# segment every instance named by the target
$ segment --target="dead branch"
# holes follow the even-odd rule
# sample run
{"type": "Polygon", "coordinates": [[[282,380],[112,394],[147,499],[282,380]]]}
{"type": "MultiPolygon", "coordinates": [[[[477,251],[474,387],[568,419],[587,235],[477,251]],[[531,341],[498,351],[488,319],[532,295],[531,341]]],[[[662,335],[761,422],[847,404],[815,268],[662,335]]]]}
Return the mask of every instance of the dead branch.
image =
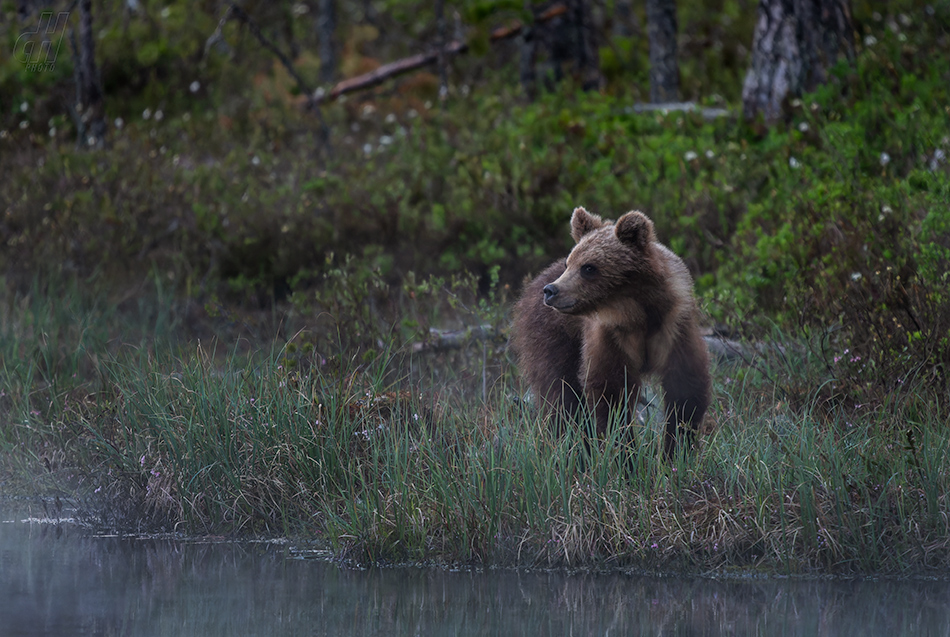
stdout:
{"type": "MultiPolygon", "coordinates": [[[[383,65],[370,72],[339,82],[326,92],[315,96],[314,101],[319,102],[333,100],[344,94],[369,88],[379,84],[390,78],[418,69],[438,61],[441,52],[437,49],[428,52],[415,55],[383,65]]],[[[526,26],[519,21],[515,21],[506,26],[495,29],[490,36],[490,42],[497,42],[517,36],[526,26]]],[[[537,16],[534,23],[542,23],[567,13],[567,6],[563,4],[556,4],[537,16]]],[[[456,40],[447,44],[441,53],[446,56],[464,53],[469,49],[469,43],[456,40]]]]}

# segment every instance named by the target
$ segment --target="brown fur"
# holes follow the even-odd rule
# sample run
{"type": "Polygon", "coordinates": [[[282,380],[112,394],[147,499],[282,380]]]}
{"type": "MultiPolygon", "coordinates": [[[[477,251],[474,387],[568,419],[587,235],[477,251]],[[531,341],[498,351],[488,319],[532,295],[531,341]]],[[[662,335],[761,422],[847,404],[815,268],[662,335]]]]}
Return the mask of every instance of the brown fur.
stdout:
{"type": "Polygon", "coordinates": [[[513,343],[523,375],[541,401],[569,416],[575,416],[582,396],[594,412],[599,436],[606,432],[610,412],[623,405],[635,405],[643,375],[658,376],[666,395],[667,426],[664,447],[667,457],[673,454],[682,429],[690,441],[704,418],[711,394],[708,352],[697,323],[697,309],[692,293],[692,280],[682,260],[656,240],[652,222],[640,212],[629,212],[612,224],[578,207],[571,218],[572,235],[577,243],[567,259],[553,264],[527,285],[515,309],[513,343]]]}

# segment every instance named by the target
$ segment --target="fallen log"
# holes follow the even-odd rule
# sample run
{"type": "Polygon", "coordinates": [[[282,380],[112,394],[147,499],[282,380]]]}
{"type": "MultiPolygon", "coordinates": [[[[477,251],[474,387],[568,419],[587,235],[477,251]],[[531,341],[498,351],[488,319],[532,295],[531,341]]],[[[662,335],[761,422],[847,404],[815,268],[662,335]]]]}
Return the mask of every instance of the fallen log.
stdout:
{"type": "MultiPolygon", "coordinates": [[[[500,330],[487,324],[457,329],[429,328],[429,336],[426,340],[411,344],[410,349],[413,353],[441,351],[466,347],[474,343],[495,340],[504,343],[505,336],[500,330]]],[[[711,355],[721,363],[751,363],[752,359],[768,354],[766,345],[752,348],[737,341],[711,333],[703,336],[711,355]]]]}
{"type": "Polygon", "coordinates": [[[675,102],[671,103],[639,103],[624,109],[626,113],[633,113],[640,114],[658,111],[663,113],[672,112],[699,112],[705,119],[709,120],[721,117],[726,117],[730,115],[730,111],[723,108],[707,108],[698,106],[695,102],[675,102]]]}
{"type": "Polygon", "coordinates": [[[426,351],[438,351],[462,348],[473,342],[490,340],[499,338],[499,331],[487,325],[474,326],[456,330],[451,330],[435,328],[430,328],[429,337],[426,341],[413,343],[410,350],[415,353],[426,351]]]}

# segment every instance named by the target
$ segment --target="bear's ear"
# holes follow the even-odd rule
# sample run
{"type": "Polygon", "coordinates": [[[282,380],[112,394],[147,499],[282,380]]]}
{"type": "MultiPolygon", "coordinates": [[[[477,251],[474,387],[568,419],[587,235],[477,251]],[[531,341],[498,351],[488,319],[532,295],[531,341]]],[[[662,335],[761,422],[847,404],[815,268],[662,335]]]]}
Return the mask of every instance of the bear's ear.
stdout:
{"type": "Polygon", "coordinates": [[[582,237],[592,231],[602,227],[604,224],[600,216],[588,212],[582,207],[576,207],[573,213],[571,221],[571,233],[575,242],[579,242],[582,237]]]}
{"type": "Polygon", "coordinates": [[[615,235],[624,243],[643,249],[650,243],[655,240],[654,231],[654,227],[652,221],[642,213],[637,211],[625,213],[615,224],[615,235]]]}

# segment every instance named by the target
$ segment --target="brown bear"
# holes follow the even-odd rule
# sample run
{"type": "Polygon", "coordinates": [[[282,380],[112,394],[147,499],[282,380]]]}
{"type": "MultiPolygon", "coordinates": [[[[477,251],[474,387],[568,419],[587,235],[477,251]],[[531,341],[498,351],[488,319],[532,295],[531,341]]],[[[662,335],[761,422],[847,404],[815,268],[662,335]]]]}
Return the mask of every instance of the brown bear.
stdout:
{"type": "Polygon", "coordinates": [[[652,221],[639,211],[629,212],[613,223],[578,207],[571,218],[571,235],[577,243],[566,259],[556,262],[527,285],[515,308],[513,342],[523,376],[542,402],[561,411],[561,416],[576,417],[582,395],[595,415],[598,436],[605,434],[611,410],[636,403],[643,375],[657,375],[664,389],[667,421],[664,448],[667,457],[673,456],[681,430],[690,443],[710,402],[711,387],[707,347],[699,329],[691,277],[683,261],[656,240],[652,221]]]}

